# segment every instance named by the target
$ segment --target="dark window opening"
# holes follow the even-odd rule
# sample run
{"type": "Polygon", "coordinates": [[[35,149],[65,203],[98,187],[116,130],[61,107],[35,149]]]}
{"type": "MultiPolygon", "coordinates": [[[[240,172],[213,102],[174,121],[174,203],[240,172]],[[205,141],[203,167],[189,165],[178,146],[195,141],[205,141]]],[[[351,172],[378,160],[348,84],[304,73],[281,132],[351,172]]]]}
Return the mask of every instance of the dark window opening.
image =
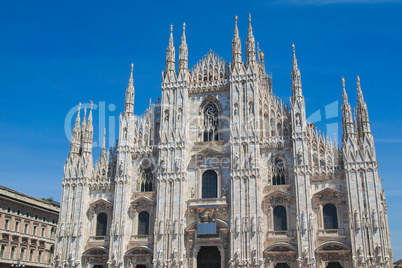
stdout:
{"type": "Polygon", "coordinates": [[[286,209],[282,206],[276,206],[273,211],[274,217],[274,231],[286,231],[287,229],[287,220],[286,209]]]}
{"type": "Polygon", "coordinates": [[[138,217],[139,221],[138,222],[138,235],[148,235],[149,233],[149,213],[145,211],[144,211],[140,213],[138,217]]]}
{"type": "Polygon", "coordinates": [[[211,170],[208,170],[204,172],[202,176],[202,198],[217,198],[217,174],[215,171],[211,170]]]}
{"type": "Polygon", "coordinates": [[[107,224],[107,214],[105,213],[100,213],[97,217],[96,235],[97,236],[106,236],[107,224]]]}
{"type": "Polygon", "coordinates": [[[332,204],[326,204],[323,208],[324,230],[325,229],[338,229],[337,211],[336,207],[332,204]]]}

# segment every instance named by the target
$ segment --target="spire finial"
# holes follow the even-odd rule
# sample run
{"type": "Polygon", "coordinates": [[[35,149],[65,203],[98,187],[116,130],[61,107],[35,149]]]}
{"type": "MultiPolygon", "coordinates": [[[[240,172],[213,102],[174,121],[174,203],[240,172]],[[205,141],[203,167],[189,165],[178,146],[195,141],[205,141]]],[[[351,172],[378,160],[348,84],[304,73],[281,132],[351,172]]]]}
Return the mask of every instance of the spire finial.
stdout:
{"type": "Polygon", "coordinates": [[[358,74],[356,80],[357,80],[357,84],[358,90],[361,90],[360,82],[360,78],[358,74]]]}
{"type": "Polygon", "coordinates": [[[345,80],[343,76],[341,79],[342,80],[343,92],[342,94],[344,103],[345,105],[348,101],[348,99],[345,86],[345,80]]]}
{"type": "Polygon", "coordinates": [[[106,135],[106,128],[104,128],[103,142],[102,149],[105,149],[105,145],[106,135]]]}
{"type": "Polygon", "coordinates": [[[363,97],[363,93],[361,89],[360,80],[360,78],[357,74],[357,79],[356,77],[357,83],[358,98],[358,102],[363,103],[364,101],[363,97]]]}
{"type": "Polygon", "coordinates": [[[341,78],[342,82],[343,90],[346,91],[345,88],[345,81],[344,77],[341,78]]]}
{"type": "Polygon", "coordinates": [[[129,88],[132,87],[133,87],[133,69],[134,65],[132,62],[131,67],[130,75],[129,82],[129,88]]]}
{"type": "Polygon", "coordinates": [[[292,43],[293,55],[293,68],[294,70],[298,69],[296,55],[295,49],[295,45],[293,44],[292,43]]]}
{"type": "Polygon", "coordinates": [[[250,25],[251,23],[251,14],[250,12],[248,16],[249,20],[250,25]]]}
{"type": "Polygon", "coordinates": [[[79,127],[80,118],[80,114],[81,102],[79,102],[77,111],[77,115],[76,119],[75,126],[79,127]]]}
{"type": "Polygon", "coordinates": [[[170,25],[170,31],[172,35],[173,29],[173,24],[170,25]]]}
{"type": "Polygon", "coordinates": [[[183,29],[182,40],[182,44],[185,44],[186,42],[186,38],[185,31],[186,25],[187,24],[183,23],[183,29]]]}
{"type": "Polygon", "coordinates": [[[93,103],[91,99],[90,101],[90,106],[91,106],[90,110],[92,111],[93,107],[93,103]]]}
{"type": "Polygon", "coordinates": [[[235,19],[235,37],[237,37],[238,39],[239,35],[237,23],[238,17],[236,14],[235,19]]]}
{"type": "Polygon", "coordinates": [[[85,131],[86,123],[86,107],[84,107],[84,115],[82,125],[82,131],[85,131]]]}

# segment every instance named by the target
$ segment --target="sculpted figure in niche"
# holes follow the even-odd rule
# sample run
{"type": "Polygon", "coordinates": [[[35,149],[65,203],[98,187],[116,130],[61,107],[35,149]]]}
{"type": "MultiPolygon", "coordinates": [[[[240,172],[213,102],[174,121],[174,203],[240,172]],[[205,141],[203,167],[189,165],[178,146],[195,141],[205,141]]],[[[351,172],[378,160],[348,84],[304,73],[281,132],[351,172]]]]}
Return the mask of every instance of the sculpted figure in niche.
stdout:
{"type": "Polygon", "coordinates": [[[195,198],[195,191],[193,187],[191,189],[191,198],[195,198]]]}
{"type": "Polygon", "coordinates": [[[239,164],[239,155],[237,152],[234,159],[234,168],[238,168],[239,164]]]}
{"type": "Polygon", "coordinates": [[[164,119],[166,122],[169,120],[169,110],[166,109],[164,113],[165,114],[164,119]]]}
{"type": "Polygon", "coordinates": [[[296,126],[300,126],[301,122],[300,114],[298,112],[296,115],[296,121],[295,119],[296,123],[296,126]]]}

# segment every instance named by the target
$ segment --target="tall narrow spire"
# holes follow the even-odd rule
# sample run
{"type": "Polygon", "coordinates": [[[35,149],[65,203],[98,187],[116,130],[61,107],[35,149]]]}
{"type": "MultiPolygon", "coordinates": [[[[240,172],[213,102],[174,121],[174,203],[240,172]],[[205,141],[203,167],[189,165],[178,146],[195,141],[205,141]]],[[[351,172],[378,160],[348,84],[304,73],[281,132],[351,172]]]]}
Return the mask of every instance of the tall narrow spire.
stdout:
{"type": "Polygon", "coordinates": [[[94,102],[90,101],[90,110],[88,118],[88,122],[87,129],[91,127],[93,127],[92,122],[92,115],[93,103],[94,102]]]}
{"type": "Polygon", "coordinates": [[[175,50],[173,42],[173,26],[171,23],[170,30],[169,44],[166,51],[166,60],[165,75],[175,74],[175,50]]]}
{"type": "Polygon", "coordinates": [[[348,99],[345,87],[345,80],[343,76],[341,79],[342,80],[343,92],[342,94],[343,98],[343,103],[345,103],[343,104],[348,103],[348,99]]]}
{"type": "Polygon", "coordinates": [[[86,107],[84,107],[84,116],[81,128],[82,132],[84,132],[86,128],[86,107]]]}
{"type": "Polygon", "coordinates": [[[358,102],[360,103],[364,103],[364,99],[363,94],[361,88],[360,82],[360,78],[358,75],[356,79],[357,81],[356,85],[357,85],[358,98],[358,102]]]}
{"type": "Polygon", "coordinates": [[[292,81],[292,91],[293,97],[302,96],[302,91],[301,76],[300,71],[298,67],[295,50],[295,46],[294,44],[292,45],[293,51],[293,68],[291,73],[292,81]]]}
{"type": "Polygon", "coordinates": [[[297,59],[296,57],[295,46],[296,45],[292,44],[293,54],[293,70],[299,69],[298,68],[297,59]]]}
{"type": "Polygon", "coordinates": [[[91,107],[89,113],[88,119],[88,123],[85,122],[86,118],[86,108],[84,108],[84,119],[82,125],[81,134],[82,132],[82,145],[81,143],[83,153],[90,153],[92,152],[93,134],[92,115],[93,103],[91,100],[91,107]]]}
{"type": "Polygon", "coordinates": [[[232,43],[232,66],[236,66],[236,65],[241,63],[242,62],[241,47],[241,42],[238,29],[237,24],[238,17],[236,15],[235,20],[235,24],[234,37],[232,43]]]}
{"type": "Polygon", "coordinates": [[[75,122],[74,128],[73,128],[70,146],[70,154],[79,154],[80,146],[80,133],[80,111],[81,103],[79,103],[78,108],[77,116],[75,122]]]}
{"type": "Polygon", "coordinates": [[[246,47],[246,62],[247,66],[252,65],[256,60],[255,40],[252,29],[251,22],[251,14],[249,14],[249,20],[248,33],[246,47]]]}
{"type": "Polygon", "coordinates": [[[183,31],[180,48],[179,49],[179,72],[182,71],[184,71],[188,69],[188,48],[186,43],[186,39],[185,30],[186,25],[187,24],[183,23],[183,31]]]}
{"type": "Polygon", "coordinates": [[[126,91],[125,106],[124,115],[133,114],[134,108],[134,94],[135,94],[133,82],[133,68],[134,66],[132,62],[131,66],[131,70],[128,87],[127,87],[126,91]]]}
{"type": "Polygon", "coordinates": [[[101,159],[105,159],[106,157],[106,150],[105,146],[106,140],[106,127],[104,130],[103,141],[101,151],[101,159]]]}
{"type": "Polygon", "coordinates": [[[357,93],[358,91],[357,108],[356,112],[357,118],[357,127],[359,136],[362,140],[364,137],[366,133],[371,133],[367,106],[364,100],[363,93],[361,89],[360,81],[360,77],[358,75],[357,77],[357,93]]]}
{"type": "Polygon", "coordinates": [[[345,80],[342,76],[342,82],[343,92],[342,94],[343,102],[341,110],[342,110],[342,116],[343,136],[343,140],[345,140],[346,141],[349,136],[354,135],[354,127],[352,111],[350,104],[349,104],[347,95],[345,87],[345,80]]]}

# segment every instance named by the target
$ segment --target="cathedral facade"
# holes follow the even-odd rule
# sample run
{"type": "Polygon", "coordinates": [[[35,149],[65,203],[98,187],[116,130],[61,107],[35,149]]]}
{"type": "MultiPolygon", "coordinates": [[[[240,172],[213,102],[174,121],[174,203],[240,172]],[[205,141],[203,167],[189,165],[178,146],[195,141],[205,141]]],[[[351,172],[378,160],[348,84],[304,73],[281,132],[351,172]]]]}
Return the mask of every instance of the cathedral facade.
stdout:
{"type": "Polygon", "coordinates": [[[72,135],[70,150],[64,170],[61,205],[54,262],[54,267],[104,268],[109,267],[209,267],[393,267],[385,198],[378,172],[375,148],[366,106],[358,77],[357,82],[358,101],[355,113],[349,104],[343,79],[342,123],[343,127],[342,145],[332,142],[307,121],[304,97],[302,91],[301,76],[293,45],[293,62],[290,104],[286,104],[273,94],[272,79],[265,72],[264,55],[255,44],[250,17],[244,62],[236,17],[231,64],[210,50],[192,69],[188,69],[188,51],[184,26],[179,52],[177,70],[172,28],[166,53],[166,68],[162,75],[161,99],[151,104],[142,116],[134,115],[134,95],[133,66],[126,91],[124,113],[120,114],[119,143],[107,150],[104,141],[100,156],[94,165],[92,151],[93,134],[92,107],[87,118],[85,109],[82,124],[79,109],[72,135]]]}

